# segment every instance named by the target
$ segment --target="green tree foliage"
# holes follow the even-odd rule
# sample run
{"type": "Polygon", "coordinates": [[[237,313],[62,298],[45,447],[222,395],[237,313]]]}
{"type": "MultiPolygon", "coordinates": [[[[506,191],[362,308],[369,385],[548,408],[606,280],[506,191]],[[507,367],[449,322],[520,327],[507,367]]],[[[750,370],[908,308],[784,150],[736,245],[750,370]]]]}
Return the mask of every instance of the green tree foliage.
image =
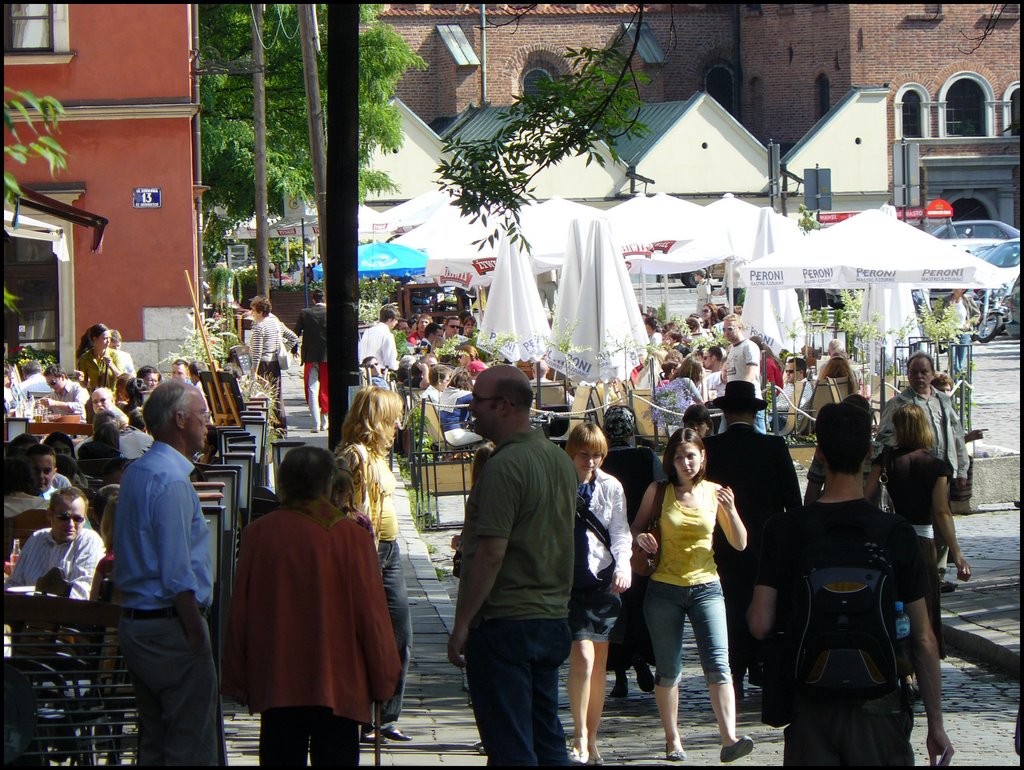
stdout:
{"type": "MultiPolygon", "coordinates": [[[[21,191],[15,175],[6,169],[6,159],[11,159],[23,165],[33,158],[40,158],[48,162],[51,175],[66,168],[66,152],[51,134],[56,131],[59,118],[65,110],[59,101],[49,96],[37,97],[29,91],[18,91],[4,86],[4,118],[5,122],[4,141],[5,168],[4,175],[4,199],[6,204],[15,206],[21,191]],[[26,141],[18,132],[16,115],[20,115],[34,136],[26,141]],[[43,133],[36,127],[41,124],[43,133]]],[[[17,298],[9,292],[4,286],[4,306],[14,311],[17,298]]]]}
{"type": "MultiPolygon", "coordinates": [[[[455,191],[462,214],[488,222],[487,210],[493,216],[505,218],[512,240],[522,240],[518,230],[518,211],[521,204],[532,196],[532,182],[538,173],[568,157],[587,156],[587,162],[605,163],[598,146],[605,144],[612,159],[617,161],[616,140],[627,135],[643,135],[647,128],[636,120],[640,104],[638,86],[648,81],[646,74],[633,71],[636,40],[623,47],[621,38],[606,49],[582,48],[565,52],[570,72],[559,79],[538,81],[535,93],[519,95],[505,116],[502,127],[490,138],[468,141],[454,137],[443,147],[447,157],[438,168],[443,187],[455,191]]],[[[638,27],[642,19],[642,4],[636,18],[638,27]]]]}
{"type": "MultiPolygon", "coordinates": [[[[224,251],[223,236],[230,223],[248,220],[252,216],[255,196],[254,179],[253,86],[251,74],[207,74],[201,81],[203,180],[211,189],[203,198],[207,226],[204,238],[208,260],[212,265],[224,251]],[[216,207],[229,221],[212,215],[216,207]]],[[[268,198],[271,214],[281,214],[285,194],[314,199],[301,49],[295,5],[265,5],[263,39],[266,74],[267,157],[268,198]]],[[[380,5],[361,5],[360,198],[368,191],[388,190],[392,182],[385,175],[366,171],[367,161],[375,147],[397,149],[402,142],[398,112],[387,105],[396,84],[408,67],[425,66],[391,27],[377,21],[380,5]]],[[[201,68],[213,62],[250,62],[252,47],[250,4],[203,4],[200,9],[201,68]]],[[[321,97],[326,113],[328,31],[326,5],[316,6],[322,53],[318,58],[321,97]]]]}
{"type": "MultiPolygon", "coordinates": [[[[5,86],[4,109],[5,128],[4,149],[5,160],[10,159],[24,165],[32,158],[42,158],[48,162],[51,175],[66,168],[66,152],[51,135],[57,128],[58,121],[64,110],[59,101],[49,96],[37,97],[30,92],[14,90],[5,86]],[[16,114],[21,116],[34,137],[26,141],[17,131],[16,114]]],[[[20,194],[20,188],[14,175],[5,168],[4,176],[5,188],[5,203],[13,205],[20,194]]]]}

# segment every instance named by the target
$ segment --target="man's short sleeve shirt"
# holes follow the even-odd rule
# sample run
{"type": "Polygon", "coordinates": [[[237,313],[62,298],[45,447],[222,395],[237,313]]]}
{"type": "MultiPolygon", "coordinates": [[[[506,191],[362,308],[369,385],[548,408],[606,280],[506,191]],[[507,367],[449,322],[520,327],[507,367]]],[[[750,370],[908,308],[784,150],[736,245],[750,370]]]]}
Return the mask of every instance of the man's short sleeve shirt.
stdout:
{"type": "Polygon", "coordinates": [[[571,460],[538,430],[514,434],[494,452],[469,497],[464,542],[463,580],[472,580],[473,563],[481,537],[495,537],[509,540],[505,556],[494,585],[474,623],[490,618],[557,619],[566,618],[573,573],[573,531],[577,475],[571,460]]]}

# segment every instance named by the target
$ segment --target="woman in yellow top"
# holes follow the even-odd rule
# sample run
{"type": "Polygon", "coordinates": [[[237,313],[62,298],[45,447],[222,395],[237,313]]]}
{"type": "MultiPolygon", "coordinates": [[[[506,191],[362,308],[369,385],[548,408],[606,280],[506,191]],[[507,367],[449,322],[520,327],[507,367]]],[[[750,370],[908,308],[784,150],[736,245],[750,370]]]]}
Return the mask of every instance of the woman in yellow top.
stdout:
{"type": "Polygon", "coordinates": [[[85,375],[86,385],[90,391],[100,387],[114,388],[115,382],[119,375],[130,370],[130,360],[127,355],[112,347],[111,329],[102,324],[95,324],[89,328],[83,336],[79,349],[78,369],[85,375]]]}
{"type": "Polygon", "coordinates": [[[651,636],[657,670],[655,695],[666,738],[666,760],[686,761],[678,726],[678,683],[680,679],[684,627],[687,616],[692,624],[722,742],[720,761],[729,763],[753,751],[752,738],[736,736],[735,700],[729,663],[728,638],[725,606],[712,548],[712,537],[716,522],[721,526],[731,546],[742,551],[747,545],[747,532],[735,509],[734,494],[730,489],[705,480],[706,454],[699,434],[689,428],[672,434],[662,459],[667,481],[661,511],[655,511],[658,483],[649,486],[631,530],[637,545],[649,553],[660,553],[657,569],[650,580],[643,611],[651,636]],[[658,519],[657,536],[646,531],[652,519],[658,519]]]}
{"type": "MultiPolygon", "coordinates": [[[[383,704],[381,718],[381,737],[397,741],[410,741],[410,737],[401,732],[396,724],[401,712],[412,646],[412,624],[400,552],[397,539],[399,531],[393,496],[397,481],[389,466],[388,457],[403,411],[403,401],[395,391],[374,387],[359,389],[353,399],[342,428],[342,442],[337,452],[339,459],[352,473],[354,485],[354,498],[372,522],[388,608],[402,665],[402,673],[395,695],[383,704]]],[[[363,740],[372,740],[372,735],[364,731],[363,740]]]]}

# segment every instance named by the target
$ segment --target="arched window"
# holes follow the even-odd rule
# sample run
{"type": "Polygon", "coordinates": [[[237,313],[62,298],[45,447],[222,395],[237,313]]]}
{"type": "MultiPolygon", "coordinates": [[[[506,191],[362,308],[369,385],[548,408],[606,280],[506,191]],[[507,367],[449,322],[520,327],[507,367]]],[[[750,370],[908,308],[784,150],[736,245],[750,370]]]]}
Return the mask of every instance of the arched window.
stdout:
{"type": "Polygon", "coordinates": [[[1010,94],[1008,99],[1009,105],[1008,113],[1004,111],[1004,135],[1009,136],[1020,136],[1020,89],[1018,85],[1010,94]]]}
{"type": "Polygon", "coordinates": [[[721,65],[716,65],[710,69],[705,77],[705,91],[731,114],[735,115],[734,106],[734,80],[732,71],[728,67],[721,65]]]}
{"type": "Polygon", "coordinates": [[[986,135],[985,106],[985,95],[979,84],[970,79],[962,78],[951,85],[946,94],[945,127],[947,136],[977,137],[986,135]]]}
{"type": "Polygon", "coordinates": [[[823,74],[818,76],[815,82],[817,109],[817,117],[820,118],[824,116],[830,108],[830,83],[828,77],[823,74]]]}
{"type": "Polygon", "coordinates": [[[549,81],[553,79],[550,74],[546,69],[540,68],[532,68],[524,74],[523,83],[523,94],[532,96],[537,94],[538,90],[537,85],[542,81],[549,81]]]}
{"type": "Polygon", "coordinates": [[[922,100],[919,94],[913,91],[908,91],[903,95],[901,112],[902,122],[902,136],[908,138],[919,138],[924,136],[922,128],[922,100]]]}

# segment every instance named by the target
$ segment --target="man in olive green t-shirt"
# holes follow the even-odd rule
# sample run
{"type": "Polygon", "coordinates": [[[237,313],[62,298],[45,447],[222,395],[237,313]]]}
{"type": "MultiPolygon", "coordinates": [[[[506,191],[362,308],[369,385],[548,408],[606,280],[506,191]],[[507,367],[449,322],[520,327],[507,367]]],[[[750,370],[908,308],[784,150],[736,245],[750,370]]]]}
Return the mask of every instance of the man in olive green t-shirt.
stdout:
{"type": "Polygon", "coordinates": [[[530,427],[529,410],[533,394],[528,378],[513,366],[498,366],[483,371],[476,380],[471,408],[476,420],[476,431],[497,444],[468,500],[463,542],[464,558],[454,628],[449,643],[449,660],[466,669],[477,725],[491,765],[550,764],[568,764],[564,733],[558,715],[558,670],[569,654],[571,639],[567,618],[573,571],[573,530],[577,477],[573,463],[564,452],[530,427]]]}

